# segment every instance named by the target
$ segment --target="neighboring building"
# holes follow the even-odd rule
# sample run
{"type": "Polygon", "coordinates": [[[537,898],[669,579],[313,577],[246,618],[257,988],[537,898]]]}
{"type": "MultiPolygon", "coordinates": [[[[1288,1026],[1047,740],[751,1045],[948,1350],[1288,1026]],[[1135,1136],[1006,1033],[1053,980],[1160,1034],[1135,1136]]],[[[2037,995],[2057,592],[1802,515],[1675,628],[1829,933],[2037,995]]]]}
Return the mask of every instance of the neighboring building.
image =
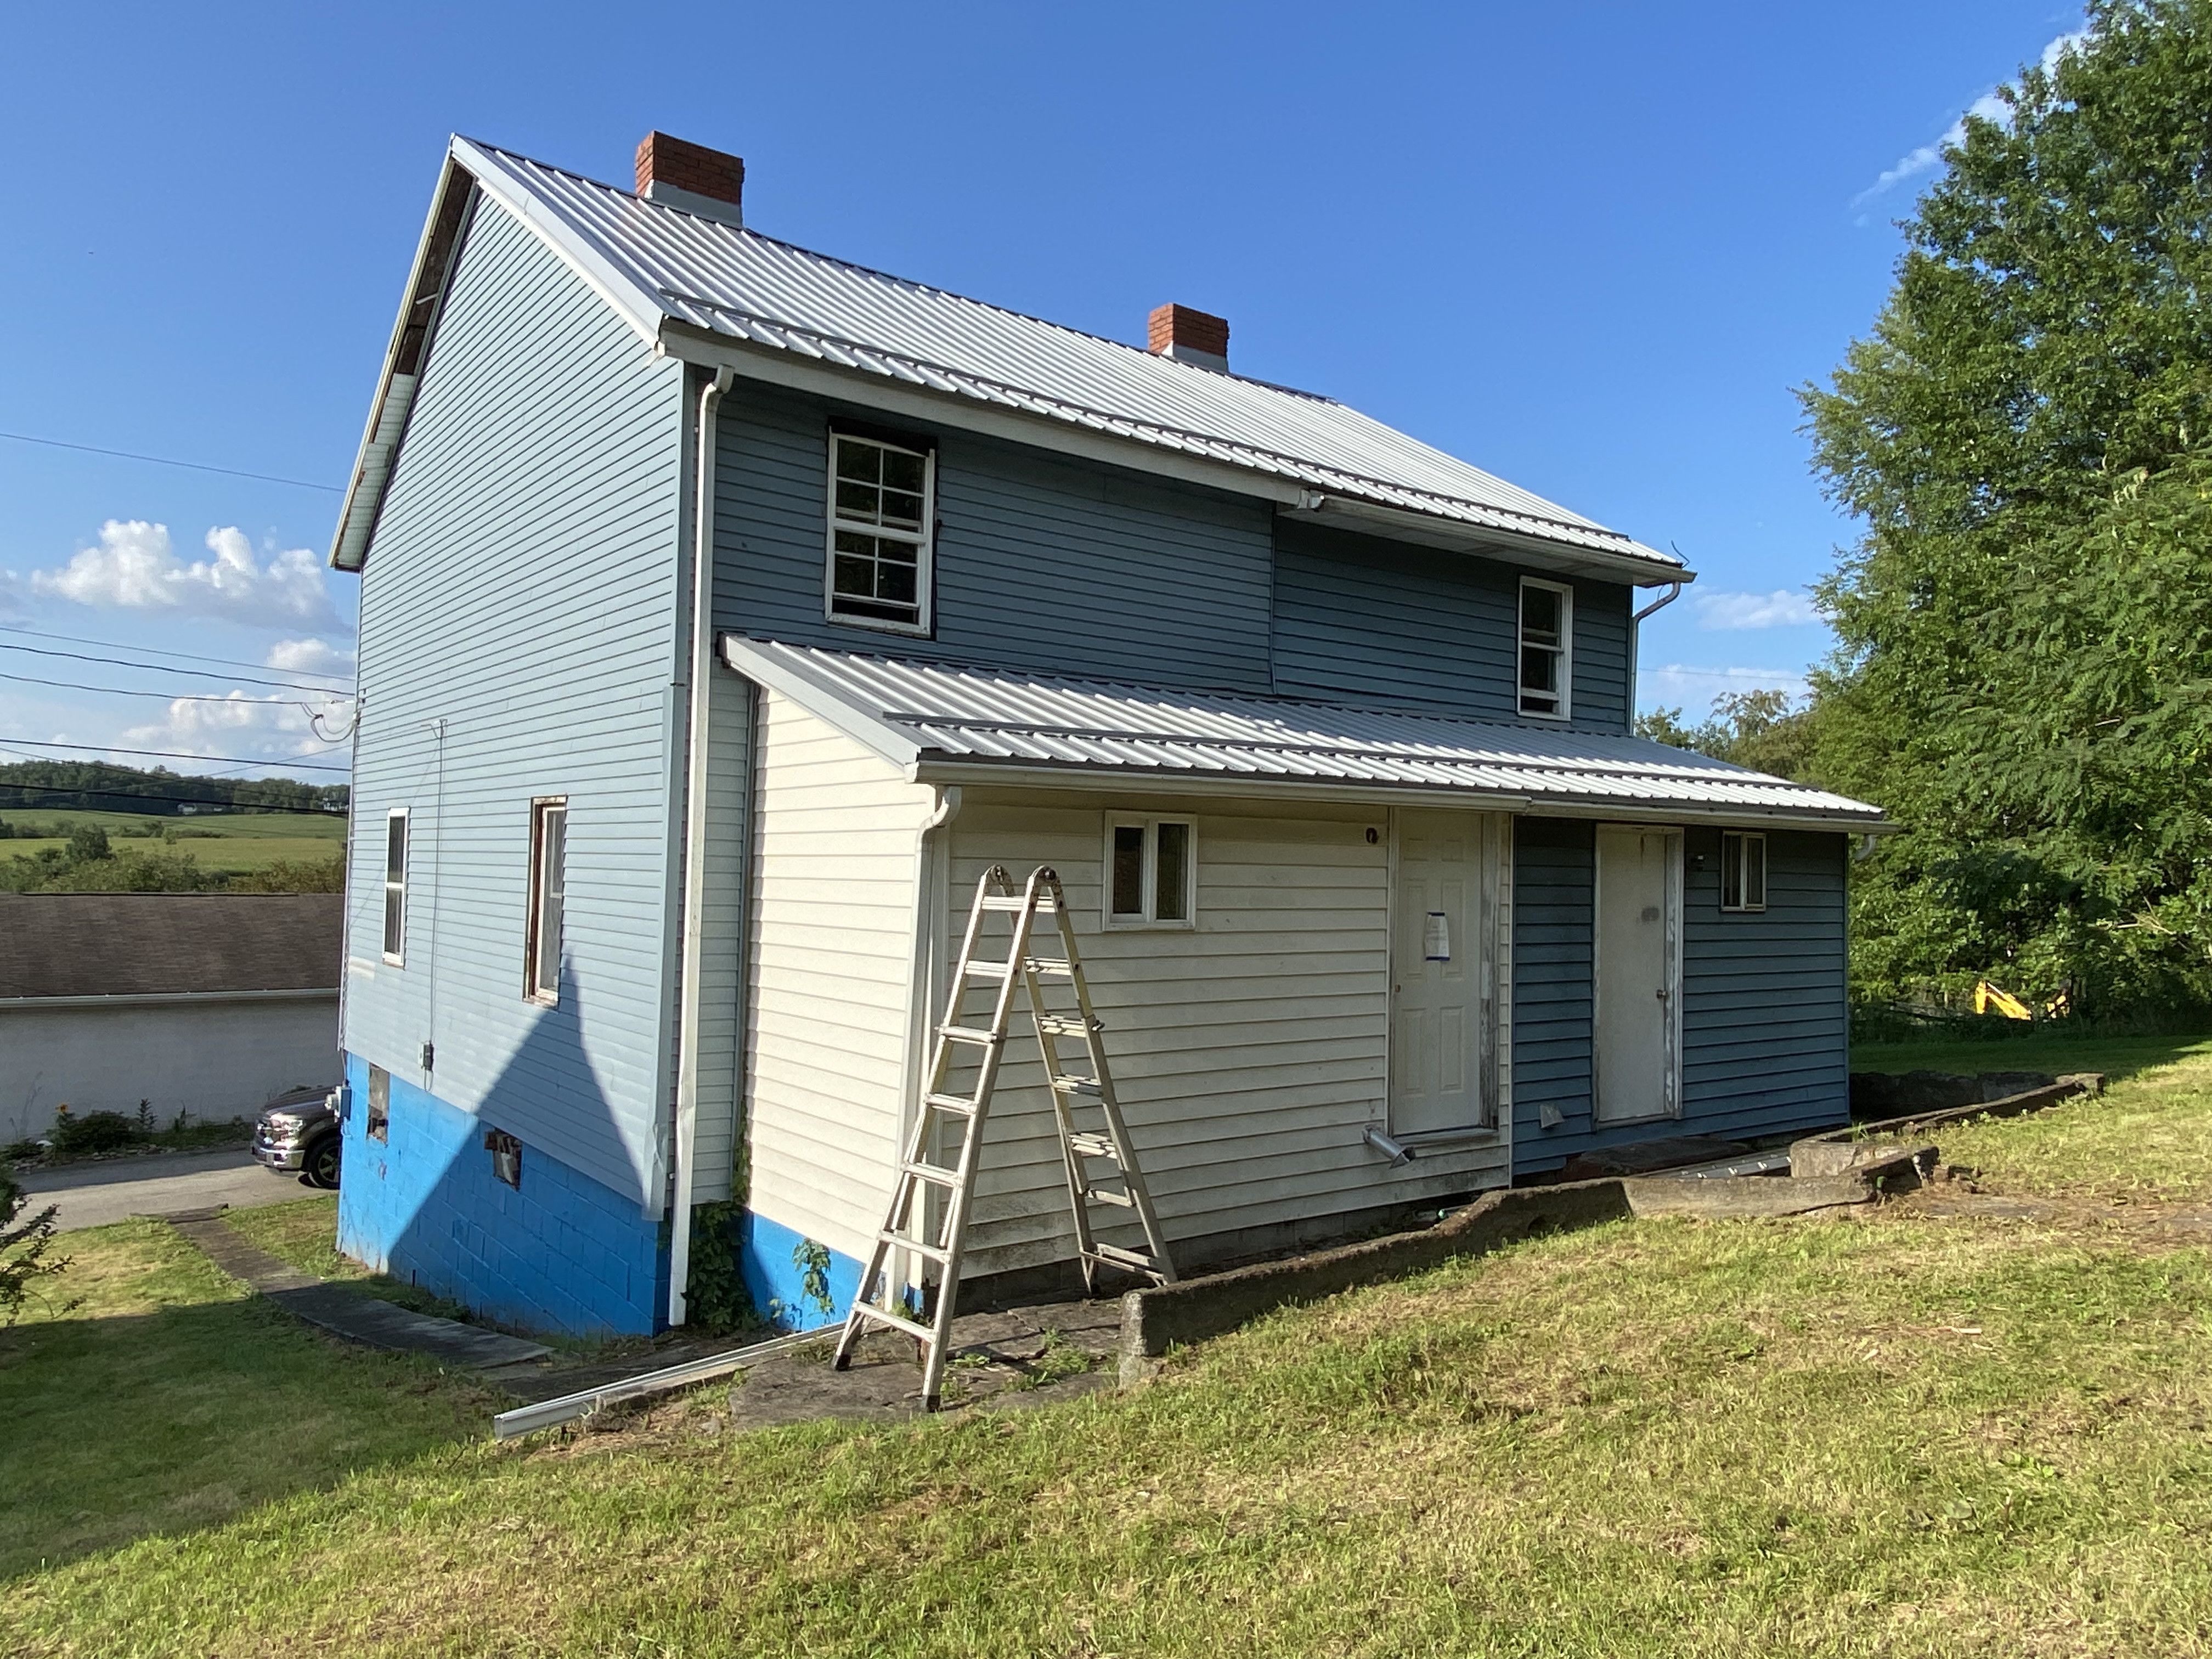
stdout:
{"type": "Polygon", "coordinates": [[[270,1097],[290,1088],[336,1084],[339,1076],[337,986],[343,954],[343,902],[340,895],[83,893],[0,896],[0,1141],[39,1136],[51,1129],[57,1107],[134,1114],[143,1100],[165,1127],[182,1111],[205,1121],[251,1115],[270,1097]]]}
{"type": "MultiPolygon", "coordinates": [[[[456,138],[431,210],[332,553],[363,579],[345,1041],[351,1097],[340,1237],[348,1252],[510,1320],[574,1331],[644,1331],[676,1317],[694,1206],[741,1199],[744,1272],[757,1299],[812,1321],[848,1301],[884,1205],[948,945],[982,869],[1054,865],[1075,902],[1127,1115],[1166,1227],[1185,1265],[1376,1224],[1608,1145],[1691,1132],[1779,1135],[1845,1120],[1844,895],[1850,836],[1883,828],[1877,809],[1630,737],[1638,586],[1673,596],[1682,564],[1322,398],[1237,376],[1219,319],[1162,307],[1146,351],[801,251],[741,226],[739,161],[653,134],[640,150],[637,195],[456,138]]],[[[1070,1254],[1064,1182],[1026,1042],[1003,1075],[967,1259],[976,1277],[1039,1269],[1070,1254]]]]}

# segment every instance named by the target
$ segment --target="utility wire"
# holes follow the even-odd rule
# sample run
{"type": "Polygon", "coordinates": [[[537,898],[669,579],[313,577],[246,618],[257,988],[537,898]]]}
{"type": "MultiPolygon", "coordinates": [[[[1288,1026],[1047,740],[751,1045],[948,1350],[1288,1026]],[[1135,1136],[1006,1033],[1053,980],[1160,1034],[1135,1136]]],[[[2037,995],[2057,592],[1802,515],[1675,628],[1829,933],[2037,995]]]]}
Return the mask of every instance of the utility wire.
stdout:
{"type": "Polygon", "coordinates": [[[95,753],[134,755],[141,757],[201,760],[248,766],[280,765],[343,772],[350,771],[349,767],[325,765],[303,760],[251,759],[232,757],[197,755],[183,751],[163,751],[9,738],[0,738],[0,746],[26,746],[63,749],[95,753]]]}
{"type": "Polygon", "coordinates": [[[313,489],[338,494],[340,487],[322,483],[295,479],[131,452],[128,452],[0,430],[0,438],[37,445],[313,489]]]}
{"type": "Polygon", "coordinates": [[[50,657],[61,658],[151,672],[182,674],[207,678],[227,678],[246,684],[318,693],[344,697],[352,695],[333,687],[191,669],[164,664],[137,662],[114,658],[105,658],[74,652],[60,651],[0,641],[0,649],[50,657]]]}
{"type": "MultiPolygon", "coordinates": [[[[264,706],[291,706],[307,708],[307,704],[276,699],[240,699],[214,696],[180,694],[86,684],[0,672],[0,679],[62,689],[99,693],[155,698],[168,702],[258,704],[264,706]]],[[[325,691],[319,694],[333,701],[349,700],[344,694],[325,691]]]]}
{"type": "MultiPolygon", "coordinates": [[[[116,650],[133,651],[148,655],[175,658],[186,661],[201,662],[234,668],[267,668],[272,665],[216,658],[155,647],[86,637],[59,635],[46,630],[0,623],[0,633],[13,633],[65,643],[92,645],[116,650]]],[[[316,677],[312,671],[294,671],[308,672],[312,678],[336,678],[339,676],[316,677]]]]}

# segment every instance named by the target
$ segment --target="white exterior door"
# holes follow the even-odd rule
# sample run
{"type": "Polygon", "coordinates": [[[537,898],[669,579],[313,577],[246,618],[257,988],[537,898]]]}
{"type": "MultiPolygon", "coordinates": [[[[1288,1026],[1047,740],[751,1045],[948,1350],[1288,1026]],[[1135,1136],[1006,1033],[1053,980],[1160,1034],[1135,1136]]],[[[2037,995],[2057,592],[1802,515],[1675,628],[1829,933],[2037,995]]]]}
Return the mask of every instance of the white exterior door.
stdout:
{"type": "Polygon", "coordinates": [[[1681,851],[1680,831],[1602,824],[1595,831],[1595,1120],[1601,1125],[1679,1115],[1681,851]]]}
{"type": "Polygon", "coordinates": [[[1405,810],[1396,817],[1395,911],[1391,929],[1392,994],[1389,1117],[1390,1133],[1401,1137],[1483,1127],[1495,1123],[1498,1088],[1496,1051],[1500,931],[1498,920],[1504,823],[1493,815],[1460,811],[1405,810]]]}

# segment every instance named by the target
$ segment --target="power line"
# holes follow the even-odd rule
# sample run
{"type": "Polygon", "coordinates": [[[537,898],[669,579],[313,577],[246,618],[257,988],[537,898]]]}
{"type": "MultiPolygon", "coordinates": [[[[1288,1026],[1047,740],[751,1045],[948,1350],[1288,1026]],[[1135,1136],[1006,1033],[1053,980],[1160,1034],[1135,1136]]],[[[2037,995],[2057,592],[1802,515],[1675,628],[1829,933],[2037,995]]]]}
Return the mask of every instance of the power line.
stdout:
{"type": "Polygon", "coordinates": [[[313,489],[338,494],[338,486],[198,463],[9,432],[0,431],[0,438],[37,445],[313,489]]]}
{"type": "Polygon", "coordinates": [[[14,651],[44,656],[66,659],[149,672],[185,674],[201,678],[228,678],[240,683],[343,696],[352,695],[331,687],[185,668],[166,664],[135,662],[121,659],[97,657],[85,653],[46,649],[0,641],[0,650],[14,651]]]}
{"type": "MultiPolygon", "coordinates": [[[[66,682],[0,672],[0,679],[56,688],[105,694],[149,697],[168,702],[188,702],[249,706],[289,706],[307,708],[306,704],[279,699],[243,699],[202,695],[176,694],[66,682]]],[[[346,694],[327,691],[320,694],[333,700],[347,700],[346,694]]]]}
{"type": "MultiPolygon", "coordinates": [[[[61,642],[98,646],[115,650],[133,651],[148,655],[177,658],[187,661],[203,662],[234,668],[266,668],[274,665],[215,658],[199,654],[81,636],[62,635],[46,630],[0,623],[0,632],[19,634],[61,642]]],[[[335,678],[338,676],[315,676],[313,671],[304,671],[313,678],[335,678]]]]}
{"type": "Polygon", "coordinates": [[[295,766],[302,769],[347,772],[349,767],[325,765],[305,760],[286,760],[268,758],[251,759],[233,757],[198,755],[182,751],[163,751],[9,738],[0,738],[0,744],[63,749],[95,753],[134,755],[139,757],[201,760],[249,766],[295,766]]]}

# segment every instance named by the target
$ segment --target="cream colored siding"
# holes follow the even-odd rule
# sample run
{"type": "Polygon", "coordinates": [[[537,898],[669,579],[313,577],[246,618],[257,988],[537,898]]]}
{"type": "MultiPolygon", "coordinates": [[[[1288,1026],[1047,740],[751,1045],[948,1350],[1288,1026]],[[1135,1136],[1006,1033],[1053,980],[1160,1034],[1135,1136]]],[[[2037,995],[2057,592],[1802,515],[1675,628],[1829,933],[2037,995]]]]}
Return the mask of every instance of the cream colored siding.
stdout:
{"type": "Polygon", "coordinates": [[[747,1120],[750,1200],[757,1213],[854,1258],[865,1258],[890,1194],[899,1131],[902,1067],[908,1036],[908,995],[915,954],[918,832],[933,805],[933,794],[777,694],[762,692],[753,842],[750,1059],[747,1120]]]}
{"type": "MultiPolygon", "coordinates": [[[[1389,881],[1388,814],[1382,807],[1235,807],[1156,799],[971,791],[951,832],[946,924],[956,941],[976,878],[994,862],[1021,878],[1040,862],[1057,868],[1074,908],[1080,946],[1106,1033],[1109,1060],[1146,1177],[1171,1243],[1296,1224],[1504,1182],[1510,1149],[1501,1138],[1434,1151],[1394,1171],[1361,1138],[1366,1126],[1382,1123],[1387,1089],[1389,881]],[[1103,930],[1100,914],[1105,822],[1117,814],[1190,817],[1197,822],[1198,906],[1194,929],[1103,930]]],[[[1034,1042],[1023,1022],[1010,1048],[993,1111],[968,1258],[971,1275],[1008,1270],[1072,1254],[1066,1187],[1034,1042]]],[[[1106,1235],[1133,1242],[1133,1227],[1106,1235]]]]}

